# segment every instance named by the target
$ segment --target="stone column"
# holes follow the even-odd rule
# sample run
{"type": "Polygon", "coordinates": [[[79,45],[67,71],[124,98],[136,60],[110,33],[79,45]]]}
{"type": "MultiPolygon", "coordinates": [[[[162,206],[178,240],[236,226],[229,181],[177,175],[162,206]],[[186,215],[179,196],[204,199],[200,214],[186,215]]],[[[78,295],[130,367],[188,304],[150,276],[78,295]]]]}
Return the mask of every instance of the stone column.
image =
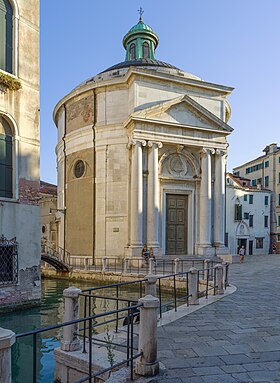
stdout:
{"type": "Polygon", "coordinates": [[[148,153],[148,181],[147,214],[147,239],[148,247],[153,247],[155,255],[158,255],[156,249],[159,248],[158,234],[159,228],[159,203],[160,205],[159,196],[159,190],[158,167],[158,149],[162,147],[162,143],[158,142],[148,141],[149,152],[148,153]]]}
{"type": "Polygon", "coordinates": [[[204,148],[201,152],[201,173],[200,196],[200,219],[199,223],[200,227],[200,245],[211,245],[211,196],[212,198],[211,191],[211,153],[214,153],[214,150],[206,149],[204,148]]]}
{"type": "Polygon", "coordinates": [[[157,319],[159,303],[159,299],[151,295],[148,295],[144,297],[139,299],[139,303],[142,303],[143,305],[140,309],[139,339],[139,352],[142,352],[142,354],[136,365],[136,373],[143,376],[154,376],[158,374],[159,370],[159,363],[157,360],[157,319]]]}
{"type": "Polygon", "coordinates": [[[1,383],[11,383],[11,376],[12,378],[11,371],[11,348],[12,346],[15,342],[15,334],[10,330],[2,328],[0,328],[0,379],[1,383]]]}
{"type": "Polygon", "coordinates": [[[142,152],[142,146],[146,145],[145,141],[131,139],[130,144],[132,148],[131,171],[131,215],[130,228],[131,226],[130,245],[132,247],[142,247],[143,245],[142,239],[143,235],[142,220],[143,222],[143,175],[142,152]]]}
{"type": "Polygon", "coordinates": [[[224,247],[225,219],[225,152],[221,151],[217,149],[215,159],[215,171],[214,194],[214,245],[217,247],[224,247]]]}
{"type": "MultiPolygon", "coordinates": [[[[71,286],[63,291],[64,303],[64,322],[67,322],[79,319],[79,295],[81,292],[81,290],[73,286],[71,286]]],[[[75,351],[81,348],[80,340],[76,334],[78,330],[78,324],[74,324],[63,327],[63,339],[61,342],[61,349],[65,351],[75,351]]]]}

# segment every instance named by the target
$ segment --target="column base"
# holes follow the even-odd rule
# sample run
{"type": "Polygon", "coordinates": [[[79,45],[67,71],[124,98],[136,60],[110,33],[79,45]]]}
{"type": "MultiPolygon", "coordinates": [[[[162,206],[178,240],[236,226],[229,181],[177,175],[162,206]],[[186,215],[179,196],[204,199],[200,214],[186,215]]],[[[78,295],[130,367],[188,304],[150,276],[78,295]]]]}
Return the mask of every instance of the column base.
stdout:
{"type": "Polygon", "coordinates": [[[148,363],[146,364],[140,362],[142,361],[138,361],[135,367],[135,370],[136,374],[143,376],[154,376],[158,374],[159,372],[159,362],[157,362],[149,364],[148,363]]]}
{"type": "Polygon", "coordinates": [[[215,255],[215,248],[210,245],[206,244],[199,244],[197,248],[197,254],[201,256],[203,256],[210,257],[215,255]]]}
{"type": "Polygon", "coordinates": [[[129,258],[136,257],[142,257],[143,244],[139,246],[130,246],[125,248],[125,257],[129,258]]]}
{"type": "Polygon", "coordinates": [[[153,249],[153,253],[155,257],[161,257],[162,255],[162,249],[158,246],[160,245],[150,245],[150,244],[147,246],[149,250],[151,248],[153,249]]]}

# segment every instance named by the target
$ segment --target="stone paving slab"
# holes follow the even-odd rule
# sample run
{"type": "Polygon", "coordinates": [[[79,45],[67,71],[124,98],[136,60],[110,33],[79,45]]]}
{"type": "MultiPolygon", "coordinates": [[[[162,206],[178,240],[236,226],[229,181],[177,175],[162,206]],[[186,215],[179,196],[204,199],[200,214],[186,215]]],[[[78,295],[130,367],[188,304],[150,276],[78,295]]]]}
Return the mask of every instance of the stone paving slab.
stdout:
{"type": "Polygon", "coordinates": [[[244,264],[236,264],[230,265],[230,282],[238,288],[234,294],[225,297],[221,300],[204,307],[158,329],[158,337],[159,360],[166,366],[166,371],[163,375],[154,378],[153,383],[255,383],[280,383],[280,301],[278,292],[280,288],[280,255],[268,255],[266,256],[247,256],[244,264]]]}

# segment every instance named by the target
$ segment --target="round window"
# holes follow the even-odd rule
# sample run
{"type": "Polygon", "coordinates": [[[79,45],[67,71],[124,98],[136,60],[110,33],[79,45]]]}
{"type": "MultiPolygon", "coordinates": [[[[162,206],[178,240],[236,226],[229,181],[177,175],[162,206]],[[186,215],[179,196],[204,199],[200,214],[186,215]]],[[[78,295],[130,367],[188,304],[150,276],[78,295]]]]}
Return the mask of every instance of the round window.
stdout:
{"type": "Polygon", "coordinates": [[[78,160],[75,165],[74,170],[74,174],[76,178],[79,178],[83,176],[85,171],[85,165],[83,161],[82,160],[78,160]]]}
{"type": "Polygon", "coordinates": [[[42,229],[42,230],[43,235],[46,231],[46,228],[43,224],[42,229]]]}

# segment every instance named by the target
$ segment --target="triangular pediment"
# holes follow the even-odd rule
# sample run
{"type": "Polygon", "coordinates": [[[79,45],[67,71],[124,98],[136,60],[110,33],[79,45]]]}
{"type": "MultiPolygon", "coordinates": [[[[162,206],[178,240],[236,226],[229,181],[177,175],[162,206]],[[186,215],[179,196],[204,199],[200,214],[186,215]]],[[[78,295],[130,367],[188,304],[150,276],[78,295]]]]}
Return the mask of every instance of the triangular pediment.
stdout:
{"type": "Polygon", "coordinates": [[[156,121],[168,124],[176,124],[188,127],[197,127],[212,130],[212,129],[230,132],[233,130],[230,126],[193,99],[186,95],[184,95],[177,98],[167,101],[162,102],[151,107],[143,109],[132,114],[131,118],[141,118],[149,121],[156,121]]]}

